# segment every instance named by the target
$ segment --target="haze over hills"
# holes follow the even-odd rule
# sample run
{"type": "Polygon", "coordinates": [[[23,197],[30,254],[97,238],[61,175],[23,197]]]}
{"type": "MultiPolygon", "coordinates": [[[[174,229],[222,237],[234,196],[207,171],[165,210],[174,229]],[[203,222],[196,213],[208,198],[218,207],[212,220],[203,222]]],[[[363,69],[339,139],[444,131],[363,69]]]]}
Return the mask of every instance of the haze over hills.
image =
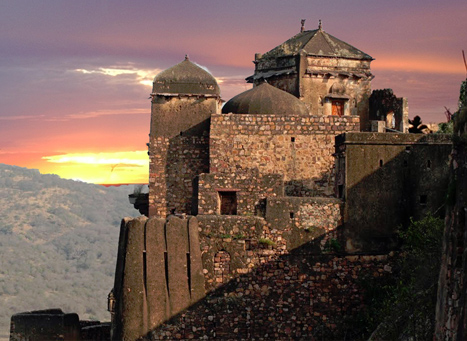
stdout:
{"type": "Polygon", "coordinates": [[[107,309],[107,296],[113,285],[120,222],[123,217],[141,215],[128,203],[128,194],[133,193],[133,186],[109,187],[62,179],[56,175],[42,174],[35,170],[0,164],[0,339],[8,337],[10,316],[14,313],[38,309],[61,308],[66,312],[77,312],[81,319],[97,319],[103,321],[111,320],[107,309]]]}

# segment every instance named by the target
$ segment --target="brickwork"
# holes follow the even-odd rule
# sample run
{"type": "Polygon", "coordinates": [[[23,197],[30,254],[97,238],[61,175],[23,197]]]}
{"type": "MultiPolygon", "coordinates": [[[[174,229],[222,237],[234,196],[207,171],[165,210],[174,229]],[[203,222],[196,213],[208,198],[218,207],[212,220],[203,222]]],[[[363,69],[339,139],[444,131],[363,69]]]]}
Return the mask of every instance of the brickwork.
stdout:
{"type": "Polygon", "coordinates": [[[283,196],[283,179],[282,175],[276,174],[260,174],[257,169],[246,170],[239,170],[234,173],[203,174],[199,176],[198,187],[199,194],[198,195],[198,214],[220,214],[220,204],[219,191],[226,190],[235,191],[237,199],[237,215],[261,215],[264,213],[266,197],[283,196]]]}
{"type": "Polygon", "coordinates": [[[390,274],[393,253],[377,255],[358,255],[352,256],[341,254],[335,249],[323,247],[322,238],[326,233],[336,231],[340,223],[340,202],[334,199],[297,198],[273,198],[271,204],[282,205],[286,200],[290,199],[287,210],[296,208],[299,221],[307,222],[322,231],[321,236],[309,232],[309,238],[297,244],[300,232],[293,223],[280,229],[273,227],[262,217],[238,216],[198,215],[199,237],[207,297],[147,334],[147,339],[201,339],[205,337],[227,340],[240,339],[255,339],[260,340],[297,338],[301,339],[330,338],[341,338],[350,333],[345,322],[363,312],[365,308],[362,281],[366,276],[374,278],[390,274]]]}
{"type": "Polygon", "coordinates": [[[319,240],[307,251],[310,253],[319,254],[323,252],[338,251],[342,247],[343,243],[341,230],[342,226],[343,202],[337,199],[327,198],[307,198],[277,197],[277,198],[267,198],[266,217],[271,229],[275,231],[281,231],[282,236],[286,241],[289,249],[293,249],[313,240],[319,240]]]}
{"type": "Polygon", "coordinates": [[[315,196],[319,195],[332,196],[334,189],[334,159],[332,155],[334,151],[334,137],[342,132],[359,130],[359,118],[355,116],[310,116],[242,115],[229,114],[225,115],[213,115],[211,119],[210,164],[210,173],[234,173],[241,169],[257,168],[260,173],[267,174],[276,173],[284,175],[286,194],[292,196],[315,196]]]}
{"type": "Polygon", "coordinates": [[[158,328],[150,334],[150,339],[204,339],[202,338],[229,340],[279,340],[302,339],[310,340],[325,339],[343,339],[351,336],[352,331],[359,326],[350,322],[347,326],[344,321],[358,318],[358,314],[364,311],[364,290],[361,285],[362,278],[374,278],[390,274],[392,257],[387,255],[371,256],[331,256],[315,257],[306,259],[300,254],[290,254],[277,257],[272,250],[263,249],[263,254],[258,253],[261,265],[240,276],[228,284],[217,289],[199,303],[158,328]]]}
{"type": "Polygon", "coordinates": [[[192,181],[194,177],[209,170],[209,139],[210,115],[219,111],[219,98],[188,94],[176,96],[171,96],[152,94],[151,115],[151,126],[149,144],[150,167],[149,172],[149,216],[155,216],[164,217],[174,209],[178,213],[192,214],[192,181]]]}
{"type": "Polygon", "coordinates": [[[197,175],[208,171],[209,165],[209,136],[177,136],[172,138],[162,137],[152,137],[150,143],[150,159],[149,198],[150,216],[157,216],[164,217],[170,213],[174,208],[177,213],[192,214],[193,190],[193,180],[197,175]]]}

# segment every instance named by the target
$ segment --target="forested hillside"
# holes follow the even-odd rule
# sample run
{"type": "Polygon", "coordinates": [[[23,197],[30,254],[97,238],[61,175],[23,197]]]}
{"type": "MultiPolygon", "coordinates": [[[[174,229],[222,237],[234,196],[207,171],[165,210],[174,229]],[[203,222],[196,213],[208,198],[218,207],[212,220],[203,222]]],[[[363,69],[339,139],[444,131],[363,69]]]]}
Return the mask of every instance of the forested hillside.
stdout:
{"type": "Polygon", "coordinates": [[[66,312],[77,312],[81,319],[97,319],[103,321],[110,320],[110,315],[106,310],[107,296],[113,285],[120,220],[125,216],[136,216],[140,214],[128,203],[128,194],[133,193],[133,186],[107,187],[62,179],[55,175],[44,175],[35,170],[0,164],[0,338],[8,336],[10,316],[14,313],[36,309],[61,308],[66,312]]]}

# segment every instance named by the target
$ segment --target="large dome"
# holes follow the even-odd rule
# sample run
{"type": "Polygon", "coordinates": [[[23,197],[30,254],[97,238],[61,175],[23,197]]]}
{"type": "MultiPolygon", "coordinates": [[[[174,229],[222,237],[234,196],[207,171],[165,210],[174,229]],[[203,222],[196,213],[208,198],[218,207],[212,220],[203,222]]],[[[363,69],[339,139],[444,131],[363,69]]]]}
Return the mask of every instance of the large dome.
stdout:
{"type": "Polygon", "coordinates": [[[292,115],[309,115],[309,111],[304,103],[294,96],[267,83],[263,83],[236,96],[229,100],[222,108],[222,113],[247,114],[263,114],[292,115]]]}
{"type": "Polygon", "coordinates": [[[206,95],[220,95],[220,89],[214,77],[208,72],[199,66],[191,62],[187,56],[186,56],[184,61],[172,67],[161,72],[154,78],[153,87],[153,93],[160,94],[172,94],[176,95],[181,94],[206,95]]]}

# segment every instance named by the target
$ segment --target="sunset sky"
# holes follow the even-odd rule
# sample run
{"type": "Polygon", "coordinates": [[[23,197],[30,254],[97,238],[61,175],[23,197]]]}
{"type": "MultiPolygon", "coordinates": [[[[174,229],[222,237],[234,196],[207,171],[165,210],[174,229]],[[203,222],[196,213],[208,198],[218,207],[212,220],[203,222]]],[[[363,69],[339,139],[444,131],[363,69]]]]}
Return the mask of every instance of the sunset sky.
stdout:
{"type": "Polygon", "coordinates": [[[445,121],[444,106],[456,111],[460,84],[466,77],[461,50],[467,50],[467,0],[430,1],[341,0],[337,1],[283,0],[226,1],[200,0],[195,1],[119,0],[73,0],[1,0],[0,12],[0,163],[38,169],[43,173],[55,173],[62,177],[97,183],[148,183],[147,147],[150,117],[149,95],[153,78],[158,72],[179,62],[188,54],[191,60],[207,68],[218,80],[224,101],[249,88],[243,79],[253,73],[255,52],[266,52],[299,32],[301,19],[306,19],[305,29],[316,29],[320,18],[326,32],[356,47],[372,56],[373,89],[392,88],[398,97],[408,97],[410,118],[419,115],[425,123],[445,121]]]}

